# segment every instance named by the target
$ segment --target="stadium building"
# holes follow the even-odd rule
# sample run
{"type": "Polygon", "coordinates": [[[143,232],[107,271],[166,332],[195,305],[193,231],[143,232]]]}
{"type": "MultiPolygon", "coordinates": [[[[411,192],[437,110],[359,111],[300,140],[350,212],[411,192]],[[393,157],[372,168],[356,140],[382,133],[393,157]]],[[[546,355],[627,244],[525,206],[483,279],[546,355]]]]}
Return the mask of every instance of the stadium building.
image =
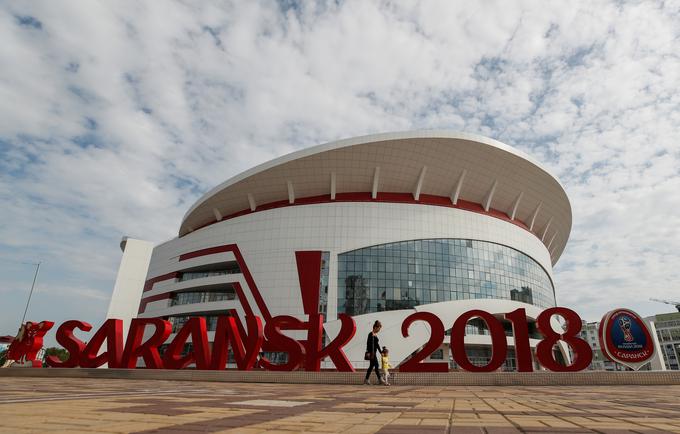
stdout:
{"type": "MultiPolygon", "coordinates": [[[[572,223],[571,205],[559,180],[533,158],[503,143],[475,135],[436,130],[374,135],[338,141],[298,151],[257,166],[230,179],[203,195],[185,214],[176,238],[154,247],[150,243],[129,239],[121,243],[124,253],[109,311],[109,318],[161,317],[171,321],[175,333],[190,316],[206,316],[209,331],[214,329],[218,315],[259,315],[264,321],[276,315],[291,315],[304,320],[309,313],[320,312],[326,317],[325,332],[331,340],[339,331],[338,313],[353,315],[358,333],[343,349],[356,368],[362,368],[366,337],[375,319],[382,321],[381,344],[390,347],[391,362],[396,366],[428,341],[429,329],[424,322],[413,323],[407,339],[401,336],[401,322],[416,310],[436,313],[448,329],[461,313],[478,308],[498,316],[522,306],[532,320],[543,310],[556,305],[553,268],[566,246],[572,223]]],[[[485,364],[491,356],[490,337],[484,321],[473,320],[467,325],[466,350],[473,363],[485,364]]],[[[447,340],[430,358],[449,361],[454,368],[447,340]]],[[[505,369],[514,369],[514,353],[510,347],[505,369]]],[[[532,348],[539,340],[534,326],[530,323],[532,348]]],[[[512,348],[512,328],[506,323],[507,342],[512,348]]]]}

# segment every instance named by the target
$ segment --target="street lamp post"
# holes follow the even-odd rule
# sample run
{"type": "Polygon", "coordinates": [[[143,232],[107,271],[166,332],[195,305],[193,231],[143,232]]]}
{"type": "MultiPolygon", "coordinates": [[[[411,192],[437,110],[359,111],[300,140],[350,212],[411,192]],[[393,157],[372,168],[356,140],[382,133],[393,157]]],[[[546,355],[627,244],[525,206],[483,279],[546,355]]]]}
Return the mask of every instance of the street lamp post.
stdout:
{"type": "Polygon", "coordinates": [[[39,261],[36,265],[36,269],[33,280],[29,295],[26,306],[20,325],[23,325],[26,317],[27,312],[35,285],[40,267],[41,263],[39,261]]]}

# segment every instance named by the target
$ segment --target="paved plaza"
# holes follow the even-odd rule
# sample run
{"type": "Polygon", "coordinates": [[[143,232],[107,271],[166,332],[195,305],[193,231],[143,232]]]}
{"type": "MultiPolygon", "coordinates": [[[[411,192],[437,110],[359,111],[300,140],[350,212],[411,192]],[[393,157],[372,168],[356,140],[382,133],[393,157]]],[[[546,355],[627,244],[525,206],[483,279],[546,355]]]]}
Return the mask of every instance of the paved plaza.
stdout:
{"type": "Polygon", "coordinates": [[[358,433],[515,433],[519,432],[622,433],[680,432],[680,386],[459,387],[415,386],[366,386],[189,382],[181,381],[56,378],[20,378],[0,377],[0,433],[48,432],[53,433],[182,433],[339,432],[358,433]]]}

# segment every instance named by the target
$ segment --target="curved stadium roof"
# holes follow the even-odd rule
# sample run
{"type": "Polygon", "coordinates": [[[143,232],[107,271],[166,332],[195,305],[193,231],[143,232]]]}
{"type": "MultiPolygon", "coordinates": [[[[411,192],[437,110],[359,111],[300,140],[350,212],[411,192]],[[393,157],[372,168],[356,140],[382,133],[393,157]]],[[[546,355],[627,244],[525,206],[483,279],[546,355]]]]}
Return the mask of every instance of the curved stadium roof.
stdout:
{"type": "Polygon", "coordinates": [[[416,131],[412,132],[378,134],[342,140],[304,149],[267,162],[244,172],[217,186],[202,196],[185,214],[179,232],[180,236],[222,220],[277,207],[337,201],[398,202],[461,208],[490,215],[520,226],[541,239],[550,252],[553,264],[557,261],[565,247],[571,230],[572,216],[569,200],[559,180],[532,158],[518,150],[495,140],[476,135],[446,131],[416,131]]]}

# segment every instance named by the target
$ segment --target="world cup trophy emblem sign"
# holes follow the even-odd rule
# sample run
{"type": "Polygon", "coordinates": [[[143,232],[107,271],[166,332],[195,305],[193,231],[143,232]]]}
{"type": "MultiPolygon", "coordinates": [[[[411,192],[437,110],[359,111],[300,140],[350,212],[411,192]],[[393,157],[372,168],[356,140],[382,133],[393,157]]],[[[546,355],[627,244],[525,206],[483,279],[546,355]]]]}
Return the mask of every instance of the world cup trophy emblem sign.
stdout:
{"type": "Polygon", "coordinates": [[[628,309],[616,309],[605,314],[600,323],[598,334],[603,354],[610,360],[636,370],[650,362],[655,350],[652,338],[646,325],[640,316],[628,309]]]}
{"type": "Polygon", "coordinates": [[[631,321],[629,317],[624,316],[619,318],[618,322],[621,329],[624,335],[624,340],[627,342],[632,342],[634,341],[634,337],[632,333],[631,332],[631,321]]]}

